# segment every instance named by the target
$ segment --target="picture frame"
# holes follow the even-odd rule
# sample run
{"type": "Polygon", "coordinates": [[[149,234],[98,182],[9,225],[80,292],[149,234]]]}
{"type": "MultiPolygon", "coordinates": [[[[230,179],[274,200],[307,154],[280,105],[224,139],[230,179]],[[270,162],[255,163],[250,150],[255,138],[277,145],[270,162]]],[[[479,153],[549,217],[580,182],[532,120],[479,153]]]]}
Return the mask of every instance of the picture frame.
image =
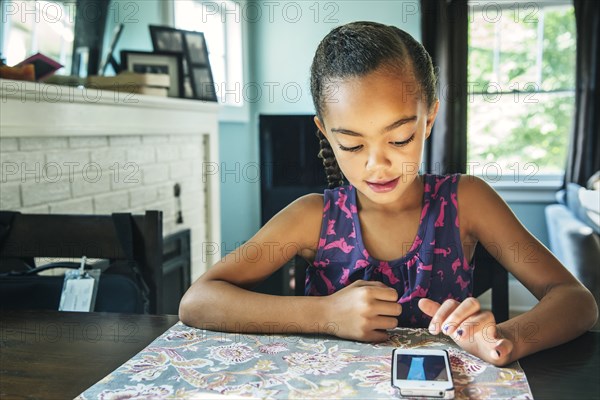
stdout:
{"type": "Polygon", "coordinates": [[[120,71],[120,65],[115,59],[113,54],[115,50],[117,42],[118,42],[122,34],[124,27],[124,23],[120,23],[115,26],[113,31],[111,40],[106,57],[103,61],[99,68],[99,75],[105,75],[109,64],[117,75],[120,71]]]}
{"type": "Polygon", "coordinates": [[[189,60],[190,64],[197,65],[205,66],[209,65],[208,52],[204,35],[202,32],[186,31],[188,32],[184,32],[184,39],[186,51],[189,56],[189,60]]]}
{"type": "Polygon", "coordinates": [[[200,100],[217,102],[215,86],[209,59],[205,37],[203,32],[182,30],[166,26],[150,25],[149,27],[154,50],[160,52],[181,54],[183,58],[184,92],[184,98],[192,98],[200,100]]]}
{"type": "Polygon", "coordinates": [[[121,50],[121,57],[122,71],[128,71],[138,73],[157,73],[168,74],[170,78],[170,86],[167,93],[169,97],[184,98],[183,77],[183,70],[182,55],[177,53],[161,52],[149,52],[141,51],[121,50]]]}
{"type": "Polygon", "coordinates": [[[194,90],[196,97],[200,100],[208,101],[212,101],[216,102],[217,100],[216,92],[211,70],[209,66],[191,66],[191,80],[194,90]]]}
{"type": "Polygon", "coordinates": [[[149,25],[153,49],[156,51],[182,53],[184,50],[183,35],[183,31],[167,26],[149,25]]]}

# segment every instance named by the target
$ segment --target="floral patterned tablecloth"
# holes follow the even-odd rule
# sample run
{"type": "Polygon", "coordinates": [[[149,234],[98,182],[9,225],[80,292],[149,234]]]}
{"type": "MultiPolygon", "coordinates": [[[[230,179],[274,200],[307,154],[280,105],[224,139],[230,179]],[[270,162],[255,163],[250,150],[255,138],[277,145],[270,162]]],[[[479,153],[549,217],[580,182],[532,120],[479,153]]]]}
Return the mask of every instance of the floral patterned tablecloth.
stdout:
{"type": "Polygon", "coordinates": [[[424,347],[445,349],[449,351],[455,390],[455,399],[493,399],[508,398],[531,399],[532,395],[525,375],[517,361],[505,368],[495,367],[465,352],[446,336],[432,336],[424,329],[399,328],[390,332],[390,339],[385,343],[372,344],[343,340],[331,336],[246,334],[224,333],[192,328],[178,322],[143,350],[106,377],[80,395],[77,399],[217,398],[221,396],[285,399],[290,398],[355,398],[368,399],[397,397],[396,390],[390,385],[391,355],[393,347],[410,348],[424,347]]]}

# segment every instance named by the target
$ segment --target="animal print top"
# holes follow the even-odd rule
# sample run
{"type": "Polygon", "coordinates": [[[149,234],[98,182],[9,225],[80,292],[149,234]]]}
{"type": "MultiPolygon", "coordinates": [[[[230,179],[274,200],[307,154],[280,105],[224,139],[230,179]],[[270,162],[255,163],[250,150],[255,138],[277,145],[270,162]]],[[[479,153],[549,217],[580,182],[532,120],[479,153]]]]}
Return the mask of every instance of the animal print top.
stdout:
{"type": "Polygon", "coordinates": [[[329,295],[358,280],[380,281],[398,291],[399,301],[403,308],[402,314],[398,317],[398,325],[406,327],[427,327],[431,318],[421,312],[417,304],[419,299],[425,297],[441,303],[450,298],[460,301],[472,295],[472,273],[473,269],[463,253],[460,237],[457,207],[457,188],[460,174],[442,176],[424,174],[424,190],[419,228],[416,237],[405,255],[392,261],[381,261],[370,256],[363,243],[357,209],[357,199],[355,187],[348,185],[325,191],[322,228],[315,261],[307,268],[305,295],[329,295]]]}

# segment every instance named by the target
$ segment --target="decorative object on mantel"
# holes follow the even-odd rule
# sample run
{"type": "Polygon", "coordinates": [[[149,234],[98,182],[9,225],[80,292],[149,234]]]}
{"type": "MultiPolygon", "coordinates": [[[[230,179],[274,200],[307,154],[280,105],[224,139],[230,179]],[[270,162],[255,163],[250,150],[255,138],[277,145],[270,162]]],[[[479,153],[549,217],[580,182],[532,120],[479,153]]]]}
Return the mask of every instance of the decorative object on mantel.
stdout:
{"type": "Polygon", "coordinates": [[[0,78],[7,79],[20,80],[31,81],[35,81],[35,68],[33,64],[29,64],[19,67],[11,67],[4,65],[0,65],[0,78]]]}
{"type": "Polygon", "coordinates": [[[43,80],[44,83],[64,86],[77,87],[81,86],[82,87],[86,86],[87,78],[74,75],[53,75],[43,80]]]}
{"type": "Polygon", "coordinates": [[[121,71],[121,67],[114,57],[113,53],[117,43],[120,37],[124,27],[124,23],[120,23],[115,26],[109,48],[107,53],[106,58],[100,66],[99,71],[99,75],[105,75],[108,66],[110,65],[113,69],[116,74],[117,74],[121,71]]]}
{"type": "Polygon", "coordinates": [[[41,53],[36,53],[12,67],[4,66],[6,65],[0,66],[0,78],[33,81],[39,81],[53,74],[58,70],[64,66],[41,53]]]}
{"type": "Polygon", "coordinates": [[[149,25],[154,50],[158,52],[165,52],[169,53],[182,54],[184,58],[183,62],[184,84],[184,97],[216,102],[217,100],[215,85],[209,60],[207,47],[204,32],[189,31],[177,29],[171,27],[163,26],[149,25]]]}
{"type": "Polygon", "coordinates": [[[169,83],[168,97],[183,97],[183,75],[182,56],[179,54],[160,52],[149,52],[141,51],[121,50],[122,71],[128,71],[140,74],[158,73],[168,75],[169,83]]]}
{"type": "Polygon", "coordinates": [[[114,76],[92,76],[88,77],[86,86],[92,88],[117,91],[122,92],[144,94],[167,97],[170,86],[170,79],[169,75],[160,73],[142,73],[124,72],[114,76]]]}

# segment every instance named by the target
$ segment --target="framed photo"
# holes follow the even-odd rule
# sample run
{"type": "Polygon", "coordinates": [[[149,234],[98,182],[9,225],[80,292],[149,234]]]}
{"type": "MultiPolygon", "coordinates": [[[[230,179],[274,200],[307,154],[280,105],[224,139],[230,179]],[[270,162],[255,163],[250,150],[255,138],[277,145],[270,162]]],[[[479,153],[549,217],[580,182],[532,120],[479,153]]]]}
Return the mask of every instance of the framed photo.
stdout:
{"type": "Polygon", "coordinates": [[[174,53],[181,54],[183,58],[183,90],[185,98],[192,98],[207,101],[217,101],[216,92],[208,55],[208,51],[205,38],[203,32],[181,30],[170,27],[163,26],[149,25],[154,50],[159,52],[174,53]]]}
{"type": "Polygon", "coordinates": [[[215,87],[211,71],[209,66],[197,66],[192,68],[191,79],[195,94],[197,99],[208,101],[217,101],[215,87]]]}
{"type": "Polygon", "coordinates": [[[153,47],[155,51],[181,53],[184,51],[183,36],[183,31],[174,28],[163,26],[149,25],[153,47]]]}
{"type": "Polygon", "coordinates": [[[207,48],[203,32],[185,32],[185,42],[187,54],[189,55],[189,61],[191,64],[202,65],[207,65],[209,64],[207,48]]]}
{"type": "Polygon", "coordinates": [[[168,97],[184,97],[184,92],[183,86],[184,84],[183,75],[182,58],[181,54],[162,52],[153,52],[133,51],[123,50],[121,53],[122,70],[138,73],[144,73],[165,74],[169,75],[170,81],[168,92],[168,97]]]}

